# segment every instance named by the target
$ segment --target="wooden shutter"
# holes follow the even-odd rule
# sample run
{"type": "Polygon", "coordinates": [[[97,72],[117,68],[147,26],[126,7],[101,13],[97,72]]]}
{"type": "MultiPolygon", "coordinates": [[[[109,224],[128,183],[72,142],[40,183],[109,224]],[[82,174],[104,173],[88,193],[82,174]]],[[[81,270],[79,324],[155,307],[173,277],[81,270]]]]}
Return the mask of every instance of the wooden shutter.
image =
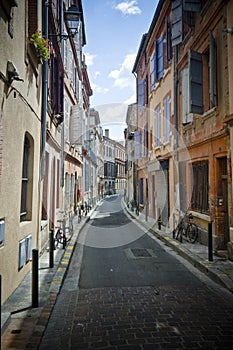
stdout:
{"type": "Polygon", "coordinates": [[[210,108],[212,108],[216,106],[216,54],[215,41],[212,33],[210,31],[209,36],[209,84],[210,104],[210,108]]]}
{"type": "Polygon", "coordinates": [[[138,83],[138,106],[143,106],[144,104],[144,82],[143,80],[139,80],[138,83]]]}
{"type": "Polygon", "coordinates": [[[184,11],[193,12],[200,12],[201,8],[201,0],[183,0],[183,9],[184,11]]]}
{"type": "Polygon", "coordinates": [[[151,91],[153,91],[155,87],[155,78],[156,60],[155,51],[154,51],[151,57],[150,62],[150,81],[151,91]]]}
{"type": "Polygon", "coordinates": [[[166,69],[169,65],[171,60],[171,37],[170,26],[167,16],[165,19],[166,37],[164,48],[164,66],[166,69]]]}
{"type": "Polygon", "coordinates": [[[190,50],[189,53],[189,104],[190,102],[189,108],[189,112],[193,113],[202,114],[203,112],[203,71],[202,56],[200,53],[193,51],[190,50]]]}
{"type": "Polygon", "coordinates": [[[139,159],[140,157],[140,131],[136,130],[134,133],[134,152],[135,160],[139,159]]]}
{"type": "Polygon", "coordinates": [[[183,38],[182,35],[183,26],[182,15],[183,10],[182,9],[182,0],[176,0],[172,1],[172,46],[175,46],[181,43],[183,38]]]}
{"type": "Polygon", "coordinates": [[[139,204],[142,204],[142,206],[144,202],[143,189],[143,178],[140,178],[139,183],[139,204]]]}
{"type": "Polygon", "coordinates": [[[160,80],[163,76],[164,68],[163,59],[164,61],[163,54],[163,36],[162,36],[157,40],[156,47],[156,68],[157,68],[156,72],[157,80],[160,80]]]}

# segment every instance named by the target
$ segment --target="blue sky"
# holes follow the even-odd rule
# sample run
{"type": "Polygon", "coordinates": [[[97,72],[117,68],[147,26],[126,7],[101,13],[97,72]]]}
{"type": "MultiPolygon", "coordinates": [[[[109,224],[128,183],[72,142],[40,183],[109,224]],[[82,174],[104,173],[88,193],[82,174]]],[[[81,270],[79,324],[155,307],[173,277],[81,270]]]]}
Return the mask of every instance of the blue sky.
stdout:
{"type": "Polygon", "coordinates": [[[108,127],[106,123],[109,123],[110,133],[110,137],[117,138],[117,132],[121,134],[125,126],[125,122],[127,105],[136,101],[136,80],[132,72],[133,67],[142,36],[149,29],[157,4],[158,0],[140,0],[136,1],[132,0],[82,0],[84,16],[86,36],[87,43],[83,50],[85,54],[89,77],[93,92],[93,95],[90,100],[91,106],[100,112],[100,118],[104,128],[108,127]]]}

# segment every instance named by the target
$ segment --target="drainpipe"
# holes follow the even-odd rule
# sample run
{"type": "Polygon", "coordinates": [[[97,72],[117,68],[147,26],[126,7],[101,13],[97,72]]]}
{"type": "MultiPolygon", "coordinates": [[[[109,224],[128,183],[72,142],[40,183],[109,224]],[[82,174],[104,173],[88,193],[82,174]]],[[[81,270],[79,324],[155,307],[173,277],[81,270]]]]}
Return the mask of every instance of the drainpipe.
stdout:
{"type": "MultiPolygon", "coordinates": [[[[64,185],[64,173],[65,173],[64,169],[65,157],[64,158],[65,152],[65,143],[64,138],[65,130],[64,123],[65,125],[64,116],[63,118],[62,128],[61,133],[62,131],[61,138],[61,149],[62,147],[61,154],[61,172],[60,185],[63,189],[64,185]]],[[[61,4],[61,34],[64,35],[64,5],[63,0],[60,0],[61,4]]],[[[62,36],[61,37],[61,50],[62,64],[64,61],[64,40],[62,36]]],[[[64,103],[64,91],[63,92],[63,105],[64,103]]],[[[64,104],[63,106],[63,117],[64,115],[64,104]]],[[[64,207],[64,202],[63,205],[64,207]]],[[[64,85],[63,88],[64,89],[64,85]]]]}
{"type": "MultiPolygon", "coordinates": [[[[178,119],[178,72],[177,68],[178,58],[178,47],[174,46],[173,52],[174,64],[174,160],[176,164],[177,169],[177,180],[175,185],[177,185],[177,191],[176,191],[178,207],[177,209],[180,211],[180,201],[179,176],[179,155],[178,151],[179,143],[178,119]]],[[[173,218],[174,223],[175,222],[175,218],[173,218]]]]}
{"type": "MultiPolygon", "coordinates": [[[[42,70],[42,100],[41,121],[41,173],[40,175],[42,181],[43,180],[45,173],[45,157],[46,135],[46,122],[47,104],[47,100],[48,70],[48,65],[47,61],[43,61],[42,70]]],[[[42,32],[44,37],[48,38],[48,1],[44,0],[43,0],[42,5],[42,32]]]]}

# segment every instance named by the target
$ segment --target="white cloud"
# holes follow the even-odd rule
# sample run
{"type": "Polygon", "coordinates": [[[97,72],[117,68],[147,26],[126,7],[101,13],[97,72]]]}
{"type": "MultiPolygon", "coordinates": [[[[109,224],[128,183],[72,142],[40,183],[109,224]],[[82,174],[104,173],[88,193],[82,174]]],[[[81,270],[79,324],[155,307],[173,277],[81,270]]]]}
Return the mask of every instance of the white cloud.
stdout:
{"type": "Polygon", "coordinates": [[[136,103],[136,91],[131,97],[124,101],[125,104],[129,105],[135,103],[136,103]]]}
{"type": "Polygon", "coordinates": [[[88,67],[93,65],[94,64],[94,60],[96,57],[96,55],[87,53],[85,53],[85,62],[87,66],[88,67]]]}
{"type": "Polygon", "coordinates": [[[99,75],[100,77],[100,72],[98,71],[97,70],[94,74],[94,78],[96,79],[99,75]]]}
{"type": "Polygon", "coordinates": [[[120,11],[125,15],[132,15],[141,14],[141,10],[137,5],[137,1],[133,0],[134,1],[126,1],[122,2],[115,6],[115,9],[120,11]]]}
{"type": "Polygon", "coordinates": [[[105,94],[109,91],[109,88],[105,88],[97,85],[98,84],[92,83],[91,82],[91,87],[94,92],[94,93],[98,93],[105,94]]]}
{"type": "Polygon", "coordinates": [[[120,88],[120,89],[129,88],[134,89],[135,85],[135,79],[132,74],[132,69],[135,59],[135,54],[130,54],[126,55],[124,60],[122,64],[119,69],[120,70],[114,70],[109,73],[109,77],[114,79],[114,86],[116,86],[120,88]]]}

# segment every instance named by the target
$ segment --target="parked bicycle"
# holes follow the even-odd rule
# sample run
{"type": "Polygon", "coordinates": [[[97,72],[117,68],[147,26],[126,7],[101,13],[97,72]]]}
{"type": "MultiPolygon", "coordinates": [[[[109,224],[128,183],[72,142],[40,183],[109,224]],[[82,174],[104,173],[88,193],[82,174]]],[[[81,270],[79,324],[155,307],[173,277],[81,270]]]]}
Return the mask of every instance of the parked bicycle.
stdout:
{"type": "Polygon", "coordinates": [[[180,241],[181,242],[183,241],[183,237],[187,237],[186,238],[189,242],[194,243],[197,241],[198,237],[198,228],[196,224],[190,221],[194,220],[193,219],[193,215],[191,213],[187,213],[187,211],[185,214],[180,220],[177,226],[173,231],[173,238],[180,241]]]}
{"type": "Polygon", "coordinates": [[[57,229],[55,235],[55,247],[57,247],[59,243],[60,244],[65,248],[66,244],[71,240],[73,233],[73,218],[72,213],[70,210],[68,213],[64,212],[60,212],[63,213],[63,218],[58,220],[57,219],[58,226],[56,227],[57,229]],[[66,226],[67,222],[68,219],[68,226],[66,226]]]}

